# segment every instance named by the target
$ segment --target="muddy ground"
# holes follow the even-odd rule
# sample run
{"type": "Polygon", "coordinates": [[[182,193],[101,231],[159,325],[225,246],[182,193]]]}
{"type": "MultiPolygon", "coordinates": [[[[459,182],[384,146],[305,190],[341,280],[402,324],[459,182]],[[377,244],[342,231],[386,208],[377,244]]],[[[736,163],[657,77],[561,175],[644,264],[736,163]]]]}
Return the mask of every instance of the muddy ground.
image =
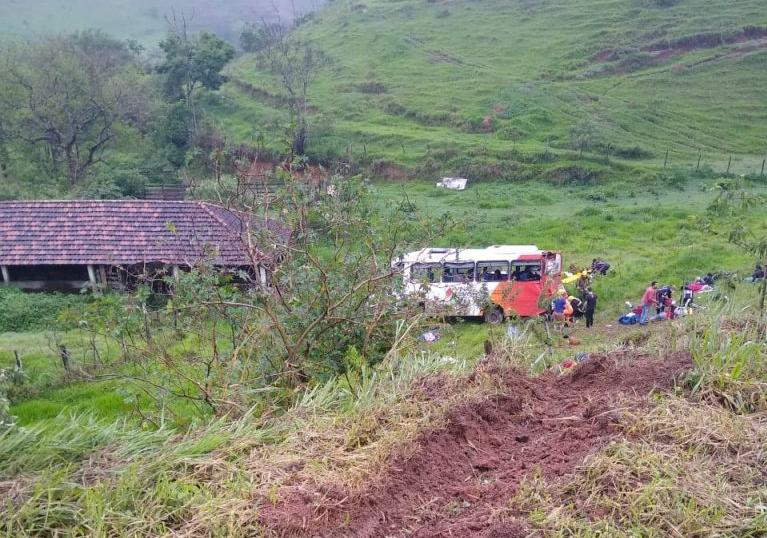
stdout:
{"type": "MultiPolygon", "coordinates": [[[[525,536],[528,532],[523,513],[515,520],[512,499],[523,479],[538,470],[549,480],[572,472],[587,456],[622,435],[617,420],[623,408],[645,406],[652,390],[669,390],[692,366],[688,355],[664,357],[593,356],[565,377],[550,373],[536,378],[514,371],[497,371],[503,389],[497,395],[463,403],[451,411],[445,429],[422,433],[415,449],[391,458],[388,471],[381,480],[354,491],[324,486],[313,491],[305,486],[283,487],[276,504],[261,500],[261,524],[278,536],[420,537],[477,536],[490,538],[525,536]]],[[[434,386],[435,398],[439,393],[439,386],[434,386]]]]}

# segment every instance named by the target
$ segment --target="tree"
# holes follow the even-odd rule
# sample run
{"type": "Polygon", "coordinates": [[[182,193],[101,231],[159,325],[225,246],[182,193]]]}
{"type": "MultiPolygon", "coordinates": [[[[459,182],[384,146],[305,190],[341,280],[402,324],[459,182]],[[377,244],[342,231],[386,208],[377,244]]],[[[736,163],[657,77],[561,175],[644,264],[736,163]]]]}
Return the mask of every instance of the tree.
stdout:
{"type": "Polygon", "coordinates": [[[601,138],[595,124],[589,120],[583,120],[570,130],[570,142],[573,149],[579,150],[581,158],[585,149],[589,151],[601,143],[601,138]]]}
{"type": "Polygon", "coordinates": [[[143,128],[150,117],[148,90],[136,61],[138,50],[133,44],[115,40],[98,31],[87,31],[62,37],[50,37],[37,42],[13,47],[6,57],[0,79],[0,141],[20,147],[27,146],[45,148],[41,158],[48,161],[52,169],[63,172],[72,186],[82,182],[89,167],[98,162],[116,136],[116,125],[120,123],[143,128]]]}
{"type": "Polygon", "coordinates": [[[316,78],[321,68],[328,64],[328,59],[322,50],[312,43],[299,40],[280,39],[271,46],[263,50],[259,58],[260,67],[264,67],[277,77],[283,89],[287,94],[287,98],[292,117],[291,127],[292,137],[292,155],[304,155],[309,134],[308,115],[309,104],[308,97],[309,88],[316,78]]]}
{"type": "Polygon", "coordinates": [[[430,243],[434,235],[441,235],[448,225],[447,217],[427,219],[400,205],[383,208],[376,204],[363,181],[335,177],[313,186],[292,169],[278,171],[286,187],[267,197],[250,183],[235,186],[220,202],[232,201],[248,225],[242,236],[233,228],[233,239],[240,240],[252,259],[251,268],[232,273],[204,263],[167,280],[174,290],[166,309],[152,315],[154,337],[145,335],[139,323],[123,329],[126,320],[143,310],[147,295],[130,298],[123,312],[113,315],[95,311],[88,326],[109,339],[119,332],[123,339],[120,344],[134,365],[129,376],[165,410],[173,410],[173,401],[182,400],[198,405],[201,412],[234,415],[244,412],[265,397],[276,403],[289,403],[300,387],[336,376],[346,376],[353,392],[355,369],[381,361],[422,323],[422,310],[415,301],[396,294],[400,269],[390,263],[404,252],[430,243]],[[258,225],[279,214],[281,221],[267,226],[258,225]],[[269,266],[264,286],[258,267],[269,266]]]}
{"type": "Polygon", "coordinates": [[[165,95],[173,100],[183,99],[189,108],[192,109],[192,96],[196,89],[203,87],[213,90],[219,89],[226,79],[221,72],[226,64],[234,57],[235,51],[232,46],[211,33],[203,32],[196,36],[190,36],[187,30],[186,22],[183,18],[180,22],[174,21],[170,23],[167,37],[159,45],[165,55],[164,61],[158,66],[158,71],[165,75],[165,95]]]}
{"type": "MultiPolygon", "coordinates": [[[[719,182],[715,187],[717,194],[713,201],[708,206],[707,211],[710,215],[718,217],[737,217],[744,212],[755,207],[763,206],[765,201],[763,196],[747,190],[740,179],[719,182]]],[[[739,219],[736,223],[730,226],[727,236],[729,242],[735,245],[745,252],[756,257],[761,263],[763,267],[767,267],[767,236],[764,232],[748,228],[739,219]]],[[[759,311],[763,315],[767,298],[767,278],[763,278],[760,285],[759,292],[759,311]]],[[[719,233],[717,228],[721,228],[706,218],[702,223],[704,229],[715,234],[719,233]]]]}
{"type": "Polygon", "coordinates": [[[245,52],[254,53],[264,50],[276,43],[284,37],[287,32],[287,27],[280,22],[269,22],[263,21],[259,23],[250,23],[246,24],[241,33],[240,40],[240,45],[245,52]]]}

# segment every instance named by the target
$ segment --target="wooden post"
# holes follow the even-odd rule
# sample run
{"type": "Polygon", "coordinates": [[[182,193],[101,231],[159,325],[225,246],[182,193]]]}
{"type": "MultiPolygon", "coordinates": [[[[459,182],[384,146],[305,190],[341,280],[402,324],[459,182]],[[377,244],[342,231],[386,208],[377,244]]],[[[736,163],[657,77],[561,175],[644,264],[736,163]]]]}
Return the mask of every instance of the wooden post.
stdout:
{"type": "Polygon", "coordinates": [[[17,350],[14,350],[15,362],[15,367],[17,371],[22,371],[22,363],[19,354],[17,350]]]}
{"type": "Polygon", "coordinates": [[[729,157],[729,159],[726,174],[729,174],[730,172],[731,164],[732,160],[732,156],[729,157]]]}
{"type": "Polygon", "coordinates": [[[696,171],[700,169],[700,165],[702,154],[702,152],[699,152],[699,155],[696,168],[696,171]]]}
{"type": "Polygon", "coordinates": [[[7,266],[3,265],[4,266],[0,266],[0,270],[2,273],[2,279],[4,284],[9,284],[10,282],[10,276],[9,271],[7,266]]]}
{"type": "Polygon", "coordinates": [[[102,290],[108,289],[108,281],[106,269],[105,265],[100,265],[98,268],[99,285],[102,290]]]}
{"type": "Polygon", "coordinates": [[[761,175],[763,178],[765,169],[765,164],[767,161],[767,159],[764,159],[762,164],[761,171],[761,175]]]}
{"type": "Polygon", "coordinates": [[[97,290],[97,282],[95,269],[93,265],[88,265],[87,268],[89,279],[91,286],[93,292],[95,293],[97,290]]]}
{"type": "Polygon", "coordinates": [[[669,151],[668,148],[665,154],[664,165],[663,167],[666,168],[668,161],[669,151]]]}
{"type": "Polygon", "coordinates": [[[69,352],[64,345],[60,345],[59,348],[60,355],[65,372],[69,372],[70,366],[69,362],[70,358],[69,352]]]}

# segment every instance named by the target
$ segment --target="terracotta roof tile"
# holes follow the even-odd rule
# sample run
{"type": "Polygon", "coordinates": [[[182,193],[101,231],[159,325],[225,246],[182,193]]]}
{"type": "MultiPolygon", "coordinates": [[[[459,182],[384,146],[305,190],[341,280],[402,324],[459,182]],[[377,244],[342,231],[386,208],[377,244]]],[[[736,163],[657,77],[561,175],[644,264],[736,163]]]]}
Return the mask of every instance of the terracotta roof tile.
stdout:
{"type": "Polygon", "coordinates": [[[0,202],[0,265],[123,264],[158,262],[182,265],[192,265],[208,260],[221,265],[246,265],[252,262],[242,237],[245,227],[241,216],[225,208],[204,202],[127,200],[108,201],[73,200],[69,201],[22,201],[0,202]]]}

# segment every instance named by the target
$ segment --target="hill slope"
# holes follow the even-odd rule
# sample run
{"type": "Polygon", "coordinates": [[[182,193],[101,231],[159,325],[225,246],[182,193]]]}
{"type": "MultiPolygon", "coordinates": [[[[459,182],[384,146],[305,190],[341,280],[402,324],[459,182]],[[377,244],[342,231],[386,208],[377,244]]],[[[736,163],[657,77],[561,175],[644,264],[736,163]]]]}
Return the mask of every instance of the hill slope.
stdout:
{"type": "MultiPolygon", "coordinates": [[[[352,154],[404,166],[412,172],[467,170],[494,177],[518,176],[548,148],[563,159],[577,159],[577,152],[562,157],[563,150],[584,148],[602,161],[608,145],[613,156],[662,166],[668,149],[670,164],[696,165],[700,150],[703,162],[724,170],[730,155],[734,154],[732,172],[758,172],[767,149],[767,15],[760,0],[713,2],[702,0],[575,0],[564,2],[545,0],[454,0],[429,2],[422,0],[339,0],[329,5],[295,33],[319,43],[334,61],[311,89],[317,135],[309,150],[316,158],[352,154]],[[430,156],[435,164],[424,167],[430,156]]],[[[261,132],[276,140],[288,114],[268,105],[262,96],[280,93],[279,86],[269,74],[258,71],[254,57],[246,55],[230,68],[231,81],[220,96],[210,96],[209,105],[224,130],[237,141],[248,141],[261,132]]]]}

